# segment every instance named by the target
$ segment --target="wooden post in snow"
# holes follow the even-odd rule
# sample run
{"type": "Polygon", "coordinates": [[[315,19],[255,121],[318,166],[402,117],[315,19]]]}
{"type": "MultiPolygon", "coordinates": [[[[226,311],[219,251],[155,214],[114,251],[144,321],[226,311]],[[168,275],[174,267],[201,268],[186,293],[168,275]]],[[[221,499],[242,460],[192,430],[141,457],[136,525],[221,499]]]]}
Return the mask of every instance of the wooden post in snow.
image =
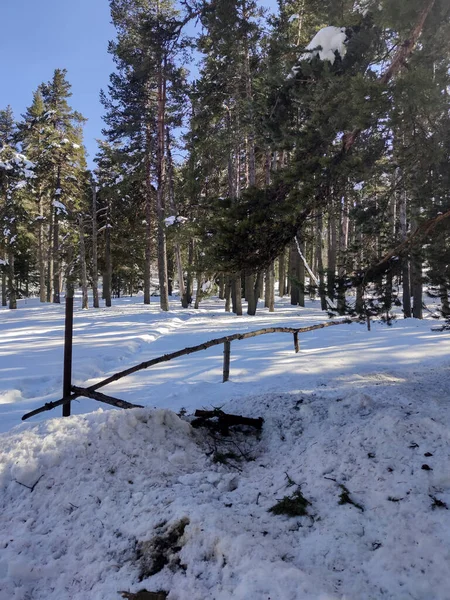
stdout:
{"type": "Polygon", "coordinates": [[[299,351],[298,333],[298,331],[297,331],[293,333],[294,341],[294,345],[295,353],[298,353],[299,351]]]}
{"type": "Polygon", "coordinates": [[[225,341],[224,344],[224,351],[223,374],[223,382],[227,382],[229,380],[230,366],[231,346],[231,342],[229,341],[225,341]]]}
{"type": "MultiPolygon", "coordinates": [[[[63,397],[71,396],[72,361],[73,324],[74,299],[73,290],[69,291],[70,287],[68,286],[65,302],[65,331],[64,354],[63,381],[63,397]]],[[[64,418],[71,415],[71,403],[69,402],[64,404],[62,414],[64,418]]]]}

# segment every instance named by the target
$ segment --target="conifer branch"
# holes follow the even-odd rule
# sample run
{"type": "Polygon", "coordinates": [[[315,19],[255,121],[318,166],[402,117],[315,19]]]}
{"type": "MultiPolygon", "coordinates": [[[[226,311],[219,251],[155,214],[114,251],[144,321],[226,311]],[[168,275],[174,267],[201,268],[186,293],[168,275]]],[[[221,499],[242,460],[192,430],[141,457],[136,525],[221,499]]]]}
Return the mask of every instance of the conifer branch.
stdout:
{"type": "MultiPolygon", "coordinates": [[[[420,14],[416,24],[412,30],[409,37],[399,46],[389,66],[379,80],[382,85],[386,85],[400,70],[405,64],[407,60],[412,53],[416,45],[424,27],[427,18],[435,3],[435,0],[429,0],[420,14]]],[[[344,134],[343,139],[343,152],[348,152],[352,147],[361,133],[362,129],[358,128],[350,132],[344,134]]]]}

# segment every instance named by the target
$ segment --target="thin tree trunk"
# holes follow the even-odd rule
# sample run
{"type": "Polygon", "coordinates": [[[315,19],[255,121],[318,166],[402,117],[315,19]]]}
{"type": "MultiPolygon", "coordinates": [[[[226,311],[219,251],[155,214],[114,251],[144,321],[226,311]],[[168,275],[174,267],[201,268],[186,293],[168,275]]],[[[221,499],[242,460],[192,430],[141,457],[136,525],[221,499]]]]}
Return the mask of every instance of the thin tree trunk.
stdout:
{"type": "Polygon", "coordinates": [[[347,253],[349,229],[348,206],[348,200],[345,196],[340,199],[339,222],[338,255],[339,259],[338,274],[338,294],[337,307],[339,314],[343,315],[346,311],[346,285],[347,267],[346,263],[347,259],[347,253]]]}
{"type": "Polygon", "coordinates": [[[199,308],[199,305],[202,298],[202,286],[201,281],[202,275],[199,271],[196,275],[197,286],[195,302],[194,308],[197,309],[199,308]]]}
{"type": "Polygon", "coordinates": [[[283,297],[286,293],[286,253],[284,248],[281,254],[280,254],[278,263],[279,269],[279,297],[283,297]]]}
{"type": "Polygon", "coordinates": [[[87,277],[86,258],[85,239],[84,235],[83,216],[80,214],[78,218],[79,233],[80,255],[81,278],[82,300],[82,309],[88,309],[88,286],[87,277]]]}
{"type": "Polygon", "coordinates": [[[317,244],[316,248],[317,264],[317,269],[319,281],[318,291],[320,299],[321,305],[321,311],[327,311],[327,305],[324,273],[323,258],[323,219],[322,214],[320,211],[317,217],[317,244]]]}
{"type": "Polygon", "coordinates": [[[188,308],[192,301],[192,267],[194,259],[194,240],[191,239],[189,243],[188,252],[188,266],[185,293],[183,297],[182,304],[183,308],[188,308]]]}
{"type": "Polygon", "coordinates": [[[47,302],[51,302],[53,293],[53,275],[54,271],[53,256],[53,238],[54,216],[54,210],[55,209],[51,208],[50,213],[50,219],[48,235],[48,246],[47,269],[47,302]]]}
{"type": "Polygon", "coordinates": [[[151,303],[151,269],[152,247],[152,206],[154,190],[151,181],[152,176],[151,167],[152,137],[151,127],[147,122],[146,129],[146,146],[145,169],[145,242],[143,279],[144,295],[143,302],[147,305],[151,303]]]}
{"type": "MultiPolygon", "coordinates": [[[[412,313],[414,318],[421,319],[423,318],[423,286],[422,263],[422,255],[421,248],[417,247],[412,248],[411,257],[411,289],[413,301],[413,308],[412,313]]],[[[412,212],[411,224],[413,231],[417,226],[418,215],[420,211],[418,206],[412,206],[412,212]]]]}
{"type": "Polygon", "coordinates": [[[225,289],[225,311],[227,312],[231,312],[231,300],[232,290],[231,281],[231,277],[227,276],[226,280],[225,289]]]}
{"type": "MultiPolygon", "coordinates": [[[[403,306],[403,310],[404,318],[412,318],[411,303],[410,271],[409,264],[409,256],[402,257],[402,284],[403,306]]],[[[406,194],[404,191],[402,194],[400,206],[400,232],[402,241],[407,238],[407,199],[406,194]]]]}
{"type": "MultiPolygon", "coordinates": [[[[167,128],[167,146],[168,168],[169,192],[169,205],[173,215],[177,213],[175,201],[174,180],[173,167],[173,163],[170,146],[170,140],[169,131],[167,128]]],[[[184,294],[185,294],[183,270],[181,254],[181,248],[179,242],[174,242],[174,250],[176,265],[179,287],[180,298],[183,298],[184,294]]]]}
{"type": "Polygon", "coordinates": [[[242,284],[240,275],[234,275],[232,278],[231,285],[232,307],[233,312],[240,317],[243,313],[242,306],[242,295],[241,291],[242,284]]]}
{"type": "Polygon", "coordinates": [[[166,106],[166,70],[167,58],[164,56],[159,66],[158,73],[157,106],[158,104],[157,121],[157,200],[156,205],[158,225],[157,227],[158,233],[158,270],[160,294],[160,305],[162,310],[169,311],[167,262],[166,239],[164,218],[165,216],[165,201],[164,197],[165,193],[166,174],[165,155],[165,128],[166,106]]]}
{"type": "Polygon", "coordinates": [[[290,247],[289,266],[289,277],[291,289],[290,294],[290,303],[294,306],[298,306],[300,300],[299,279],[299,266],[300,258],[294,242],[290,247]]]}
{"type": "MultiPolygon", "coordinates": [[[[298,270],[299,292],[299,300],[298,305],[305,308],[305,266],[303,260],[298,255],[298,270]]],[[[303,244],[299,239],[300,249],[304,255],[304,249],[303,244]]]]}
{"type": "Polygon", "coordinates": [[[336,269],[337,242],[336,229],[336,220],[333,207],[331,207],[328,222],[328,246],[327,285],[328,297],[333,301],[335,297],[336,269]]]}
{"type": "Polygon", "coordinates": [[[46,280],[45,276],[46,272],[44,243],[45,238],[44,231],[44,219],[43,202],[42,193],[39,189],[38,211],[39,209],[38,237],[38,259],[39,281],[39,288],[40,302],[46,302],[46,280]]]}
{"type": "Polygon", "coordinates": [[[256,314],[258,300],[257,296],[257,292],[255,288],[256,286],[256,276],[253,274],[248,274],[245,279],[245,285],[246,299],[248,304],[247,313],[248,315],[253,316],[256,314]]]}
{"type": "MultiPolygon", "coordinates": [[[[5,263],[1,268],[1,290],[2,302],[2,306],[7,306],[7,280],[6,265],[5,263]]],[[[5,262],[6,263],[6,259],[5,262]]]]}
{"type": "Polygon", "coordinates": [[[14,251],[10,247],[8,255],[8,263],[7,267],[8,273],[8,287],[9,305],[9,309],[17,309],[17,295],[14,277],[15,264],[15,260],[14,251]]]}
{"type": "Polygon", "coordinates": [[[110,308],[111,304],[111,297],[112,275],[111,247],[110,225],[109,220],[109,209],[108,207],[107,217],[107,221],[105,229],[105,270],[103,278],[103,297],[105,301],[105,306],[110,308]]]}
{"type": "Polygon", "coordinates": [[[55,208],[54,211],[53,236],[53,248],[52,252],[53,260],[53,303],[60,303],[60,267],[59,244],[59,218],[58,211],[59,209],[55,208]]]}
{"type": "Polygon", "coordinates": [[[223,273],[222,272],[219,276],[219,299],[224,300],[225,298],[225,277],[223,273]]]}
{"type": "Polygon", "coordinates": [[[93,300],[93,304],[94,308],[99,308],[98,274],[98,240],[97,227],[98,229],[97,220],[97,195],[95,182],[93,177],[91,181],[92,189],[92,278],[93,300]]]}
{"type": "Polygon", "coordinates": [[[269,287],[268,296],[268,304],[269,312],[274,312],[275,296],[275,271],[274,262],[272,262],[268,270],[269,277],[268,282],[268,289],[269,287]]]}
{"type": "Polygon", "coordinates": [[[420,251],[413,251],[411,258],[411,281],[413,304],[413,309],[412,313],[414,318],[421,319],[423,318],[423,290],[422,261],[420,251]]]}
{"type": "Polygon", "coordinates": [[[450,315],[450,307],[448,295],[448,290],[446,285],[442,283],[439,287],[439,294],[441,302],[441,313],[444,318],[448,318],[450,315]]]}

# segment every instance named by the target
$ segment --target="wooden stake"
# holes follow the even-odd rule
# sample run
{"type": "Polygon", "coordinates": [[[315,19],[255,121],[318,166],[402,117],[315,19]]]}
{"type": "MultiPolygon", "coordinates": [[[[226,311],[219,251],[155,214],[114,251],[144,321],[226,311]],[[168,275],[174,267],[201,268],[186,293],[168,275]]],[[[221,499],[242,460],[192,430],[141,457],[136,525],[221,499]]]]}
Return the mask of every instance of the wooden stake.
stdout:
{"type": "Polygon", "coordinates": [[[229,341],[225,341],[224,344],[224,351],[223,374],[223,382],[227,382],[229,380],[230,366],[231,346],[231,342],[229,341]]]}
{"type": "MultiPolygon", "coordinates": [[[[66,294],[65,305],[65,332],[64,355],[63,386],[63,397],[67,397],[71,395],[72,360],[73,330],[73,319],[74,299],[72,294],[66,294]]],[[[63,404],[62,416],[65,417],[70,416],[71,412],[71,403],[69,402],[63,404]]]]}
{"type": "Polygon", "coordinates": [[[295,331],[293,335],[294,339],[294,343],[295,353],[299,353],[299,348],[298,335],[298,331],[295,331]]]}

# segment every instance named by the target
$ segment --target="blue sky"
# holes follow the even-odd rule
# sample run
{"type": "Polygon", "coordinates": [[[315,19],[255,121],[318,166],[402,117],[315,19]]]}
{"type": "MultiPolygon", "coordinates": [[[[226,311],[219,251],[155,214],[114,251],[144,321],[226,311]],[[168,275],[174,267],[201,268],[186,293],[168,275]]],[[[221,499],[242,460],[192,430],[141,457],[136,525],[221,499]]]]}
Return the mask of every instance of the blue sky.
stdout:
{"type": "MultiPolygon", "coordinates": [[[[0,109],[10,104],[17,119],[31,103],[33,92],[41,82],[50,80],[55,68],[66,68],[73,95],[70,101],[71,105],[88,119],[84,132],[85,144],[89,154],[88,161],[91,165],[96,151],[95,139],[101,136],[103,109],[99,101],[100,88],[106,89],[113,66],[113,62],[107,52],[107,41],[114,38],[114,29],[110,23],[108,0],[3,0],[1,10],[0,47],[0,109]]],[[[275,0],[260,0],[262,6],[275,6],[275,0]]]]}

